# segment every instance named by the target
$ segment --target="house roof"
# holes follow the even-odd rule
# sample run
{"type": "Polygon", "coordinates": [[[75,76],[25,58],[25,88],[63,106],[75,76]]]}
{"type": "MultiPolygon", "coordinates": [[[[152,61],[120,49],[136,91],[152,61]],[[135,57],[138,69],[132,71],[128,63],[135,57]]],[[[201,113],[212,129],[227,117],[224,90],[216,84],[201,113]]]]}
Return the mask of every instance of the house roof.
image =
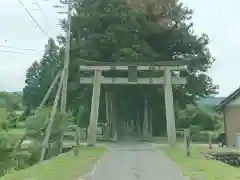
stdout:
{"type": "Polygon", "coordinates": [[[226,97],[207,97],[203,98],[200,98],[200,99],[196,101],[196,104],[199,106],[206,106],[214,108],[220,104],[226,97]]]}
{"type": "Polygon", "coordinates": [[[217,105],[217,109],[222,109],[223,108],[233,100],[240,96],[240,87],[237,89],[227,97],[223,100],[222,100],[218,106],[217,105]]]}

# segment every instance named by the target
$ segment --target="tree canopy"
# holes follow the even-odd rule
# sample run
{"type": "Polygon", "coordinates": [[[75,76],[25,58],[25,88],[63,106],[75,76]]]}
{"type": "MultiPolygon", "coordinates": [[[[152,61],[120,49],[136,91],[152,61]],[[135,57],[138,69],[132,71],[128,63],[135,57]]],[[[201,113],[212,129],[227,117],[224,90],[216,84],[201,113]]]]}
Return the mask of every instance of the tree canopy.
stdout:
{"type": "MultiPolygon", "coordinates": [[[[212,83],[212,79],[207,75],[207,71],[215,60],[208,49],[209,39],[207,35],[198,36],[194,33],[193,24],[191,21],[193,11],[181,3],[174,1],[167,3],[161,0],[149,1],[143,1],[139,4],[135,1],[113,0],[97,0],[91,1],[87,0],[83,0],[74,7],[74,12],[72,17],[71,38],[71,47],[69,73],[68,100],[68,107],[77,115],[79,110],[84,106],[87,110],[81,116],[83,117],[89,115],[89,107],[92,90],[92,86],[82,85],[79,82],[79,76],[88,76],[88,73],[79,74],[79,63],[83,60],[87,61],[116,62],[122,61],[126,62],[139,61],[143,62],[176,61],[189,58],[188,71],[179,75],[187,77],[187,84],[174,87],[174,96],[180,109],[185,107],[186,104],[195,103],[197,98],[212,95],[217,93],[217,86],[212,83]]],[[[143,99],[147,98],[153,108],[155,119],[165,119],[163,86],[115,86],[104,86],[102,93],[100,105],[100,119],[105,119],[104,98],[104,92],[107,91],[112,93],[115,97],[119,113],[126,118],[134,117],[138,114],[142,115],[143,99]]],[[[57,71],[61,66],[61,58],[60,53],[64,50],[65,44],[65,40],[64,36],[58,36],[59,48],[54,44],[52,49],[47,49],[40,63],[35,62],[29,69],[26,75],[26,86],[24,89],[24,100],[27,105],[35,107],[40,104],[40,100],[43,96],[57,71]]],[[[103,76],[123,76],[124,74],[113,72],[106,72],[103,76]]],[[[160,73],[152,72],[149,75],[140,71],[139,76],[160,76],[160,73]]],[[[62,20],[62,27],[66,30],[66,21],[62,20]]],[[[51,102],[52,98],[48,101],[51,102]]]]}
{"type": "MultiPolygon", "coordinates": [[[[23,100],[24,104],[30,107],[35,108],[40,105],[41,102],[48,89],[61,66],[61,59],[59,51],[59,47],[58,47],[53,39],[49,39],[48,43],[45,47],[45,51],[43,57],[39,62],[37,61],[33,62],[33,64],[29,68],[26,73],[26,77],[25,81],[26,85],[23,90],[23,100]]],[[[56,89],[54,89],[46,105],[51,104],[55,96],[56,89]]]]}

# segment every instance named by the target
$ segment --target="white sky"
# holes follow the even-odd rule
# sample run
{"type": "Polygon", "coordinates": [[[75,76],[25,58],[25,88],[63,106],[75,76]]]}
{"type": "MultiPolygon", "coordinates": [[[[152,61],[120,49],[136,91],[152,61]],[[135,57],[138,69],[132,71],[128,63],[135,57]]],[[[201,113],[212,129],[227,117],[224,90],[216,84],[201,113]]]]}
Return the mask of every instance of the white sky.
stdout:
{"type": "MultiPolygon", "coordinates": [[[[209,74],[213,79],[216,84],[220,85],[220,92],[219,96],[226,96],[234,90],[239,87],[240,83],[234,82],[240,75],[238,55],[238,50],[240,47],[240,21],[238,20],[240,0],[221,1],[213,0],[181,0],[195,11],[193,19],[195,29],[198,34],[204,32],[208,34],[211,40],[210,50],[215,57],[216,61],[211,69],[210,68],[209,74]]],[[[25,72],[32,62],[41,58],[43,52],[44,46],[47,42],[48,37],[41,31],[20,4],[18,0],[1,0],[0,5],[0,21],[1,25],[0,32],[0,90],[15,91],[21,90],[24,86],[25,72]],[[21,49],[16,49],[5,48],[1,46],[13,46],[21,49]],[[25,54],[2,52],[11,50],[10,51],[20,52],[25,54]],[[33,49],[34,51],[27,51],[22,49],[33,49]]],[[[58,16],[57,11],[63,11],[53,8],[53,5],[59,4],[59,0],[36,0],[44,12],[44,17],[40,10],[33,10],[38,8],[36,4],[32,4],[35,0],[23,0],[22,1],[46,33],[47,32],[49,37],[56,37],[60,32],[60,26],[58,25],[58,16]]]]}

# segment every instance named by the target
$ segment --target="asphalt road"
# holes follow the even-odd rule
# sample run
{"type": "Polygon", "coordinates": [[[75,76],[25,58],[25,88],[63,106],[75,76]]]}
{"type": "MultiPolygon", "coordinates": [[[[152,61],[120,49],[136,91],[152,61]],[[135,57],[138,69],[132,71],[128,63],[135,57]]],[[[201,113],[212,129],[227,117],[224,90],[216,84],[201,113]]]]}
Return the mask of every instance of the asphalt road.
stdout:
{"type": "Polygon", "coordinates": [[[96,166],[92,172],[87,175],[82,179],[87,180],[188,180],[188,178],[184,177],[179,170],[164,153],[158,150],[153,144],[132,142],[126,143],[111,144],[109,152],[104,156],[100,162],[99,166],[96,166]]]}

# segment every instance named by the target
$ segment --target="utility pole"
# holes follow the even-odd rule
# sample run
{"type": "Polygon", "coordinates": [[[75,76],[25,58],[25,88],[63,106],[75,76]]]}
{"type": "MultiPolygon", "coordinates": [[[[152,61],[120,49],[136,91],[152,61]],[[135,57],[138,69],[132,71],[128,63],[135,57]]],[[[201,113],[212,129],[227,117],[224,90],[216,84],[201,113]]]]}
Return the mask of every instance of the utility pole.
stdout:
{"type": "MultiPolygon", "coordinates": [[[[70,38],[71,32],[71,16],[72,4],[73,0],[60,0],[60,3],[65,5],[66,3],[67,5],[67,17],[66,36],[66,44],[64,58],[64,64],[62,76],[63,82],[62,81],[61,97],[60,112],[62,113],[66,113],[67,99],[67,91],[69,71],[68,68],[69,68],[70,56],[70,44],[71,36],[70,38]]],[[[59,151],[62,152],[63,140],[64,136],[64,132],[61,132],[61,136],[58,143],[59,143],[59,151]]],[[[56,8],[63,8],[60,6],[56,6],[56,8]]]]}
{"type": "Polygon", "coordinates": [[[61,111],[62,113],[66,113],[67,95],[68,77],[68,72],[70,57],[70,45],[71,23],[71,12],[73,1],[71,0],[61,0],[59,1],[63,4],[67,4],[68,6],[67,17],[67,21],[66,38],[66,45],[65,52],[63,74],[63,85],[62,89],[61,104],[61,111]]]}
{"type": "MultiPolygon", "coordinates": [[[[71,16],[72,7],[75,1],[76,0],[61,0],[59,1],[63,4],[67,4],[68,8],[67,13],[67,18],[66,37],[66,41],[65,56],[64,61],[63,76],[62,93],[61,100],[61,104],[60,109],[61,113],[66,113],[67,99],[67,91],[68,81],[69,71],[70,53],[70,46],[71,34],[72,14],[71,16]]],[[[78,152],[80,140],[80,127],[77,127],[76,130],[76,149],[75,154],[78,155],[78,152]]],[[[64,132],[62,132],[60,140],[60,152],[62,152],[62,144],[64,136],[64,132]]]]}

